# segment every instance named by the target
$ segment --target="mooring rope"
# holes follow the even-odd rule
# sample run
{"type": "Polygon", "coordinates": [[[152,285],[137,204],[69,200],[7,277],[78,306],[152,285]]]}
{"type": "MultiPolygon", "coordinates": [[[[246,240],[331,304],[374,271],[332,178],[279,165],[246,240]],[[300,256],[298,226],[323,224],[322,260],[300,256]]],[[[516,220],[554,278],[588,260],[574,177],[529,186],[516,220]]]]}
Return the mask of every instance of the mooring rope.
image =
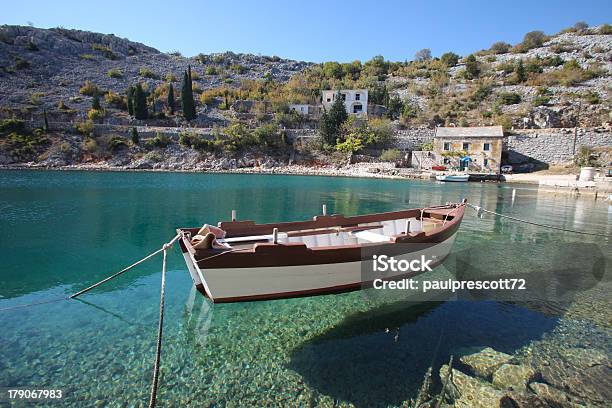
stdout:
{"type": "Polygon", "coordinates": [[[0,312],[8,311],[17,309],[46,304],[52,303],[69,299],[68,297],[59,297],[61,298],[56,298],[48,300],[40,301],[26,304],[22,304],[8,307],[4,308],[0,308],[0,312]]]}
{"type": "Polygon", "coordinates": [[[173,239],[170,243],[166,244],[162,247],[163,252],[162,271],[160,296],[159,317],[156,350],[156,355],[154,363],[153,377],[149,404],[149,408],[154,408],[156,405],[156,400],[159,377],[159,368],[161,357],[161,352],[163,328],[165,293],[165,281],[166,269],[167,249],[173,244],[174,240],[173,239]]]}
{"type": "Polygon", "coordinates": [[[540,227],[584,235],[604,237],[610,239],[612,236],[608,234],[588,232],[575,230],[544,224],[539,223],[518,218],[506,215],[493,211],[468,203],[465,204],[477,211],[478,215],[479,213],[484,212],[515,221],[540,227]]]}
{"type": "Polygon", "coordinates": [[[141,259],[116,273],[86,288],[66,297],[60,297],[53,299],[18,305],[8,307],[4,308],[0,308],[0,312],[8,311],[16,309],[25,308],[45,304],[56,302],[64,300],[73,299],[93,289],[98,286],[111,280],[151,258],[163,251],[166,245],[171,246],[182,236],[182,233],[178,233],[174,238],[159,249],[141,259]]]}
{"type": "Polygon", "coordinates": [[[84,289],[69,296],[70,299],[75,298],[106,282],[111,280],[129,270],[142,263],[163,251],[165,251],[167,246],[171,246],[176,240],[183,235],[179,232],[172,240],[165,244],[158,250],[150,254],[138,261],[116,273],[84,289]]]}

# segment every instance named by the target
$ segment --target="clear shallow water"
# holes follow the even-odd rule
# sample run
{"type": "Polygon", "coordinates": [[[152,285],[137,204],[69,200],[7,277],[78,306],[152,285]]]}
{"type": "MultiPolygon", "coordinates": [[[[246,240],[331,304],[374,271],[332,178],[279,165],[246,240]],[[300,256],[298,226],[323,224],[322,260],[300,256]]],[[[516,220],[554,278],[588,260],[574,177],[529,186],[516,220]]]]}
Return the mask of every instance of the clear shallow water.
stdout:
{"type": "MultiPolygon", "coordinates": [[[[548,299],[528,304],[464,300],[418,303],[403,301],[396,296],[367,298],[361,293],[211,307],[199,294],[193,293],[189,276],[177,250],[170,254],[161,383],[158,401],[165,406],[260,406],[333,405],[334,401],[361,406],[397,406],[415,396],[427,367],[440,365],[461,348],[486,345],[503,352],[527,354],[533,344],[553,344],[554,340],[571,333],[572,343],[610,351],[609,293],[610,245],[600,239],[545,230],[488,218],[479,221],[468,209],[453,252],[486,254],[483,269],[528,272],[535,264],[531,256],[518,256],[509,248],[528,248],[555,253],[584,244],[608,258],[599,284],[588,285],[561,305],[548,299]]],[[[612,210],[604,202],[542,193],[531,187],[518,187],[514,203],[511,184],[438,184],[429,182],[317,177],[201,174],[4,171],[0,173],[0,308],[64,296],[99,280],[148,253],[173,236],[176,226],[194,226],[229,218],[231,209],[237,209],[239,218],[264,222],[307,219],[320,212],[321,204],[327,204],[329,212],[351,215],[438,204],[464,198],[499,212],[574,229],[612,233],[612,210]]],[[[156,332],[161,261],[160,257],[83,296],[81,301],[66,301],[0,313],[0,386],[42,386],[65,389],[67,405],[145,406],[148,399],[156,332]]],[[[589,272],[575,269],[574,275],[589,272]]]]}

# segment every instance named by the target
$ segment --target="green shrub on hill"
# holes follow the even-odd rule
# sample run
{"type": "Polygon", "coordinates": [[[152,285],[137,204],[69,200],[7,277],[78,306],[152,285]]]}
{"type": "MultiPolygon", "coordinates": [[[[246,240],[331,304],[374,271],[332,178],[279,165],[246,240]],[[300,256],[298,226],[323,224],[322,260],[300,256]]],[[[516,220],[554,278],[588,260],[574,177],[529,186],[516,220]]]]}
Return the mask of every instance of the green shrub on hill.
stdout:
{"type": "Polygon", "coordinates": [[[118,57],[109,47],[102,44],[97,43],[93,43],[95,44],[92,44],[92,50],[100,52],[105,58],[112,60],[116,60],[118,57]]]}
{"type": "Polygon", "coordinates": [[[128,141],[124,138],[120,136],[114,135],[116,136],[112,136],[108,142],[108,148],[112,153],[117,152],[117,151],[128,147],[128,141]]]}
{"type": "Polygon", "coordinates": [[[14,160],[21,161],[27,161],[34,160],[46,146],[48,146],[50,142],[41,129],[37,129],[30,133],[21,133],[13,132],[0,139],[0,145],[2,149],[8,152],[14,160]]]}
{"type": "Polygon", "coordinates": [[[19,70],[30,68],[31,64],[28,60],[25,59],[20,57],[16,57],[15,60],[15,67],[18,71],[19,70]]]}
{"type": "Polygon", "coordinates": [[[603,35],[612,35],[612,25],[608,24],[604,24],[599,28],[598,33],[598,34],[603,35]]]}
{"type": "Polygon", "coordinates": [[[126,109],[126,101],[124,97],[112,91],[108,91],[104,96],[105,101],[108,105],[122,110],[126,109]]]}
{"type": "Polygon", "coordinates": [[[491,46],[489,51],[494,54],[504,54],[508,52],[509,52],[512,47],[511,45],[505,42],[501,41],[497,42],[496,42],[491,46]]]}
{"type": "Polygon", "coordinates": [[[534,48],[540,47],[547,41],[549,37],[545,35],[543,31],[532,31],[525,34],[522,42],[518,44],[513,48],[513,52],[518,53],[524,53],[534,48]]]}
{"type": "Polygon", "coordinates": [[[155,137],[150,139],[145,142],[145,147],[150,148],[166,148],[171,142],[171,140],[169,136],[163,134],[157,133],[155,137]]]}
{"type": "Polygon", "coordinates": [[[401,153],[398,149],[394,148],[392,149],[383,150],[380,156],[380,160],[386,162],[397,162],[401,160],[401,153]]]}
{"type": "Polygon", "coordinates": [[[510,105],[517,104],[521,102],[521,97],[519,94],[510,92],[503,92],[499,94],[497,99],[500,104],[506,105],[510,105]]]}
{"type": "Polygon", "coordinates": [[[25,132],[25,123],[23,120],[15,119],[2,119],[0,122],[0,134],[12,132],[21,133],[25,132]]]}
{"type": "Polygon", "coordinates": [[[99,88],[92,82],[88,80],[87,80],[83,86],[79,89],[80,94],[88,96],[92,96],[99,94],[100,92],[99,88]]]}
{"type": "Polygon", "coordinates": [[[459,55],[458,55],[453,52],[446,52],[440,56],[440,62],[441,62],[448,67],[454,67],[459,61],[459,55]]]}
{"type": "Polygon", "coordinates": [[[76,131],[85,136],[89,136],[89,135],[93,134],[94,128],[94,123],[90,120],[88,120],[84,122],[76,122],[74,126],[76,131]]]}
{"type": "Polygon", "coordinates": [[[141,77],[153,79],[159,79],[159,75],[150,69],[146,67],[141,67],[139,70],[139,74],[141,77]]]}
{"type": "Polygon", "coordinates": [[[119,69],[113,68],[109,70],[108,69],[107,75],[108,77],[113,78],[122,78],[123,76],[123,72],[119,69]]]}

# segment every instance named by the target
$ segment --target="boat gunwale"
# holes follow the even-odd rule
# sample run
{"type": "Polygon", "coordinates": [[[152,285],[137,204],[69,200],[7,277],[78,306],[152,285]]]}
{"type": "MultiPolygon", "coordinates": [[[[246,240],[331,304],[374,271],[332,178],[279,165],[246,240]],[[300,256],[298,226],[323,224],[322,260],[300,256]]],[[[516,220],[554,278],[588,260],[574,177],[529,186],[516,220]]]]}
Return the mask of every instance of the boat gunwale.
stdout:
{"type": "MultiPolygon", "coordinates": [[[[446,213],[454,212],[442,226],[433,230],[392,236],[390,242],[374,243],[364,243],[316,247],[308,247],[303,243],[282,243],[262,242],[256,243],[250,248],[230,250],[221,248],[195,251],[187,239],[181,246],[181,250],[191,252],[198,268],[203,269],[262,267],[326,264],[355,261],[360,252],[365,249],[371,251],[379,249],[383,251],[391,246],[399,244],[435,244],[443,241],[455,232],[463,217],[465,206],[462,202],[453,206],[445,206],[429,207],[347,217],[341,215],[323,216],[325,221],[336,219],[342,220],[344,224],[338,226],[354,225],[358,218],[357,224],[404,218],[408,215],[420,215],[422,210],[424,215],[437,216],[443,218],[427,217],[440,220],[444,219],[445,214],[438,213],[434,210],[450,210],[446,213]]],[[[312,223],[316,223],[320,216],[315,216],[313,221],[298,222],[275,224],[250,224],[258,227],[275,228],[279,225],[312,223]]],[[[181,231],[197,232],[198,228],[177,230],[181,231]]]]}

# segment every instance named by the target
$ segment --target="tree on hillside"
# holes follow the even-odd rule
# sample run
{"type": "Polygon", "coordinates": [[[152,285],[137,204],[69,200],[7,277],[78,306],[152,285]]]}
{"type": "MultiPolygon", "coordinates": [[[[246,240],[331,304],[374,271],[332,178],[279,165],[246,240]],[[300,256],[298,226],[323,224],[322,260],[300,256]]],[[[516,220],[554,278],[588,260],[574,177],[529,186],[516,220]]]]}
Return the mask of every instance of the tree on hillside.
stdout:
{"type": "Polygon", "coordinates": [[[148,114],[146,93],[139,82],[134,88],[133,99],[133,109],[135,118],[141,120],[148,118],[148,114]]]}
{"type": "Polygon", "coordinates": [[[133,105],[134,107],[133,100],[135,87],[132,85],[130,85],[127,90],[126,95],[127,93],[127,107],[129,115],[134,116],[134,112],[133,105]]]}
{"type": "Polygon", "coordinates": [[[181,94],[182,108],[184,117],[188,120],[192,120],[196,118],[195,103],[193,97],[193,93],[191,75],[191,69],[189,65],[188,71],[185,71],[184,74],[181,94]]]}
{"type": "Polygon", "coordinates": [[[344,75],[342,67],[338,62],[333,61],[329,61],[324,63],[322,69],[324,77],[329,78],[341,79],[344,75]]]}
{"type": "Polygon", "coordinates": [[[139,143],[139,135],[136,127],[132,127],[130,131],[130,136],[131,140],[134,145],[138,145],[139,143]]]}
{"type": "Polygon", "coordinates": [[[525,49],[528,50],[534,48],[541,47],[548,38],[543,31],[532,31],[525,34],[522,44],[525,49]]]}
{"type": "Polygon", "coordinates": [[[376,85],[369,89],[369,99],[368,97],[370,103],[375,104],[387,106],[389,102],[389,94],[386,85],[376,85]]]}
{"type": "Polygon", "coordinates": [[[456,54],[452,52],[443,53],[439,60],[445,65],[448,67],[452,67],[456,65],[457,64],[459,60],[459,56],[456,54]]]}
{"type": "Polygon", "coordinates": [[[341,129],[343,124],[349,118],[340,92],[338,92],[332,105],[329,112],[324,112],[320,121],[320,132],[325,142],[331,145],[335,145],[337,141],[342,139],[341,129]]]}
{"type": "Polygon", "coordinates": [[[419,62],[431,60],[432,56],[431,54],[431,50],[427,48],[426,48],[419,50],[415,55],[415,61],[419,61],[419,62]]]}
{"type": "Polygon", "coordinates": [[[526,81],[527,77],[526,70],[524,65],[522,59],[520,59],[515,67],[515,72],[516,78],[519,83],[526,81]]]}
{"type": "Polygon", "coordinates": [[[512,46],[511,45],[507,43],[502,41],[497,41],[499,42],[495,42],[490,48],[490,51],[494,54],[502,54],[506,53],[510,50],[512,46]]]}
{"type": "Polygon", "coordinates": [[[45,133],[49,131],[49,126],[47,114],[47,110],[45,109],[43,109],[43,121],[44,119],[43,129],[45,133]]]}
{"type": "Polygon", "coordinates": [[[403,102],[399,96],[395,95],[389,99],[386,115],[389,119],[397,119],[399,118],[404,106],[403,102]]]}
{"type": "Polygon", "coordinates": [[[480,73],[480,68],[478,62],[473,54],[470,54],[466,59],[466,72],[469,79],[473,79],[478,78],[478,77],[480,73]]]}
{"type": "Polygon", "coordinates": [[[575,23],[574,28],[577,32],[582,32],[586,30],[589,26],[586,22],[582,21],[580,21],[575,23]]]}
{"type": "Polygon", "coordinates": [[[92,109],[96,110],[100,110],[101,108],[99,95],[97,93],[93,95],[92,102],[92,109]]]}
{"type": "Polygon", "coordinates": [[[167,104],[171,114],[174,114],[175,104],[175,102],[174,91],[173,86],[171,82],[168,86],[167,104]]]}

